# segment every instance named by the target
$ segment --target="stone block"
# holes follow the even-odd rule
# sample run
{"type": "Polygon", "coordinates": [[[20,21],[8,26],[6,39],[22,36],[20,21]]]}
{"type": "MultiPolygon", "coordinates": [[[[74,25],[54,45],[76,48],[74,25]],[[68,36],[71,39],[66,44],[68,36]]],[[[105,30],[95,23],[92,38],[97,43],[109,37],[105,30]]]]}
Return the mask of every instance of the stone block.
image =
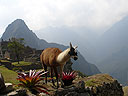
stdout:
{"type": "Polygon", "coordinates": [[[4,79],[2,75],[2,73],[0,73],[0,93],[1,93],[5,92],[6,88],[4,81],[4,79]]]}
{"type": "Polygon", "coordinates": [[[5,83],[6,88],[6,92],[9,92],[14,90],[13,87],[12,83],[5,83]]]}

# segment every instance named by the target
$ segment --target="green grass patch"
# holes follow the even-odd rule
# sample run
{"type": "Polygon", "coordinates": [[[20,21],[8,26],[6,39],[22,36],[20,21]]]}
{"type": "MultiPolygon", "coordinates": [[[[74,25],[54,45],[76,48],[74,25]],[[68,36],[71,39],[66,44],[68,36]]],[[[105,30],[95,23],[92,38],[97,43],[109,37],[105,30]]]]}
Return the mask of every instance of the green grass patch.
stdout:
{"type": "Polygon", "coordinates": [[[110,75],[106,74],[95,74],[97,75],[90,76],[86,78],[85,79],[85,85],[88,86],[101,86],[105,83],[103,82],[108,83],[114,82],[114,80],[110,75]]]}
{"type": "Polygon", "coordinates": [[[18,84],[19,83],[17,79],[16,81],[17,75],[17,73],[2,66],[0,66],[0,71],[2,74],[6,83],[9,82],[7,83],[18,84]]]}
{"type": "Polygon", "coordinates": [[[12,65],[17,66],[22,66],[31,65],[32,63],[33,62],[28,62],[20,61],[18,65],[18,62],[13,62],[12,65]]]}
{"type": "Polygon", "coordinates": [[[78,70],[75,71],[79,74],[77,75],[81,76],[83,79],[83,77],[87,77],[87,75],[86,75],[80,71],[78,70]]]}
{"type": "Polygon", "coordinates": [[[2,62],[9,62],[11,61],[5,60],[0,60],[2,62]]]}
{"type": "Polygon", "coordinates": [[[96,84],[95,80],[93,79],[86,81],[85,84],[87,86],[95,86],[96,84]]]}
{"type": "Polygon", "coordinates": [[[128,86],[125,86],[124,88],[123,86],[124,96],[128,96],[128,86]]]}

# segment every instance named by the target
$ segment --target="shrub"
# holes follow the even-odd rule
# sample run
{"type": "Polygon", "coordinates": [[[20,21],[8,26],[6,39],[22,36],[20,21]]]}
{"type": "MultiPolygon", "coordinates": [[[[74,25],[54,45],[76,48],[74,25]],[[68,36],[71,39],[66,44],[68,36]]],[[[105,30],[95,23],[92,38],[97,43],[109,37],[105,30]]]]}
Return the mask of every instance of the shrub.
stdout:
{"type": "Polygon", "coordinates": [[[63,71],[62,81],[63,81],[65,86],[68,86],[72,84],[72,82],[75,78],[77,74],[77,73],[73,71],[74,72],[64,73],[63,71]]]}
{"type": "Polygon", "coordinates": [[[94,86],[96,83],[97,82],[93,79],[86,81],[85,85],[86,83],[86,86],[94,86]]]}
{"type": "Polygon", "coordinates": [[[50,94],[46,91],[48,91],[48,89],[42,85],[39,85],[39,81],[44,80],[40,78],[42,77],[41,76],[47,73],[48,72],[40,71],[36,72],[35,70],[31,70],[27,73],[23,73],[25,72],[18,73],[18,78],[16,79],[20,81],[18,82],[22,82],[21,83],[17,85],[24,87],[29,89],[27,90],[30,90],[33,94],[37,94],[38,93],[43,92],[47,94],[50,94]]]}
{"type": "Polygon", "coordinates": [[[77,75],[83,78],[88,76],[86,75],[80,71],[79,70],[75,71],[79,74],[77,75]]]}
{"type": "Polygon", "coordinates": [[[15,67],[11,70],[16,71],[23,71],[23,69],[21,67],[17,68],[19,67],[15,67]]]}

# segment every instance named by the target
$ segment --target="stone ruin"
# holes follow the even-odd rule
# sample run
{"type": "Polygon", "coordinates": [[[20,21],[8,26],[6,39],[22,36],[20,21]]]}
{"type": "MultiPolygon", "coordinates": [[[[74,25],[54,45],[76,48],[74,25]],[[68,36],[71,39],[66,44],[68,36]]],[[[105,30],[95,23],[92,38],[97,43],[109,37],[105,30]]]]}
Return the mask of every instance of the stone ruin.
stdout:
{"type": "MultiPolygon", "coordinates": [[[[50,96],[124,96],[124,93],[121,85],[118,81],[114,79],[110,76],[107,74],[98,74],[96,75],[91,76],[82,78],[76,78],[73,82],[73,84],[69,86],[65,86],[64,88],[59,88],[58,90],[52,89],[55,91],[50,92],[49,90],[50,96]],[[90,80],[91,80],[93,84],[94,83],[96,84],[91,85],[91,83],[91,81],[89,86],[88,82],[90,80]],[[95,81],[93,83],[93,81],[95,78],[95,81]]],[[[6,96],[35,96],[37,95],[32,94],[28,94],[26,89],[16,89],[16,90],[9,93],[8,92],[6,96]]],[[[3,83],[1,83],[0,88],[4,88],[2,89],[0,89],[1,93],[2,92],[1,90],[5,89],[5,87],[4,83],[3,83]]],[[[47,96],[49,95],[47,95],[42,93],[37,96],[47,96]]],[[[0,80],[3,80],[1,81],[4,82],[2,75],[1,74],[2,79],[1,78],[0,80]]]]}
{"type": "Polygon", "coordinates": [[[72,85],[59,90],[55,91],[52,96],[124,96],[124,93],[121,85],[118,81],[114,79],[110,76],[107,74],[98,74],[96,75],[87,77],[79,79],[78,81],[74,81],[78,83],[75,83],[72,85]],[[100,82],[98,82],[99,84],[88,86],[86,83],[90,80],[95,80],[100,82]],[[100,81],[100,79],[104,80],[102,81],[100,81]],[[96,80],[97,79],[99,80],[96,80]]]}

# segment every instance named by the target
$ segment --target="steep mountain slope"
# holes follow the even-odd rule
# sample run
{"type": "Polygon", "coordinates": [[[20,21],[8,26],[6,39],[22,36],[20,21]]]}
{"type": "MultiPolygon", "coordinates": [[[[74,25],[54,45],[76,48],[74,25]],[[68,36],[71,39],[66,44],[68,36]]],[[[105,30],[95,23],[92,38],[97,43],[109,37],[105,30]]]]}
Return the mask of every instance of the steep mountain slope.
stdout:
{"type": "Polygon", "coordinates": [[[36,33],[33,33],[31,29],[30,31],[28,27],[23,20],[19,19],[16,20],[10,24],[8,26],[3,34],[1,38],[4,40],[10,40],[8,39],[13,37],[20,38],[24,38],[26,43],[28,44],[26,45],[30,45],[28,46],[32,47],[36,48],[38,45],[38,43],[37,43],[39,40],[35,34],[36,33]]]}
{"type": "Polygon", "coordinates": [[[71,42],[75,45],[78,45],[79,46],[79,50],[84,57],[90,62],[94,63],[94,59],[95,59],[93,55],[92,56],[94,48],[92,44],[92,42],[94,42],[98,36],[97,35],[94,31],[95,30],[88,29],[90,28],[82,27],[72,27],[64,26],[54,27],[50,26],[45,28],[44,28],[37,31],[36,32],[36,33],[39,38],[43,38],[48,41],[52,42],[56,42],[67,45],[67,42],[71,42]]]}
{"type": "Polygon", "coordinates": [[[123,84],[125,84],[123,85],[127,84],[128,78],[128,46],[127,48],[123,48],[119,51],[115,53],[114,53],[110,56],[101,62],[101,66],[100,64],[99,69],[101,69],[102,72],[106,73],[107,72],[108,73],[117,79],[123,84]]]}
{"type": "Polygon", "coordinates": [[[108,31],[104,33],[102,37],[100,38],[98,46],[99,46],[97,50],[100,54],[99,57],[101,61],[102,62],[99,62],[98,66],[101,71],[107,73],[105,72],[109,73],[116,78],[122,83],[125,84],[128,79],[127,71],[128,65],[128,43],[127,45],[128,41],[128,16],[126,17],[112,26],[108,31]]]}
{"type": "MultiPolygon", "coordinates": [[[[54,43],[49,43],[46,41],[42,39],[41,40],[30,30],[29,29],[23,20],[19,19],[16,20],[9,25],[8,26],[5,31],[2,37],[3,40],[10,40],[8,39],[13,37],[18,38],[24,38],[25,40],[26,45],[28,45],[33,48],[39,49],[43,49],[49,47],[55,47],[59,48],[63,50],[67,48],[67,46],[62,45],[54,43]]],[[[79,58],[75,63],[73,60],[73,68],[77,70],[79,70],[84,73],[88,75],[97,74],[95,73],[100,73],[100,72],[96,66],[87,62],[82,55],[78,52],[78,56],[79,58]]]]}
{"type": "Polygon", "coordinates": [[[112,26],[110,29],[103,34],[97,43],[99,43],[96,45],[100,47],[95,47],[99,49],[96,50],[99,51],[100,55],[100,59],[104,59],[104,58],[108,57],[114,53],[117,52],[123,48],[128,46],[127,41],[128,43],[128,16],[126,17],[112,26]]]}

